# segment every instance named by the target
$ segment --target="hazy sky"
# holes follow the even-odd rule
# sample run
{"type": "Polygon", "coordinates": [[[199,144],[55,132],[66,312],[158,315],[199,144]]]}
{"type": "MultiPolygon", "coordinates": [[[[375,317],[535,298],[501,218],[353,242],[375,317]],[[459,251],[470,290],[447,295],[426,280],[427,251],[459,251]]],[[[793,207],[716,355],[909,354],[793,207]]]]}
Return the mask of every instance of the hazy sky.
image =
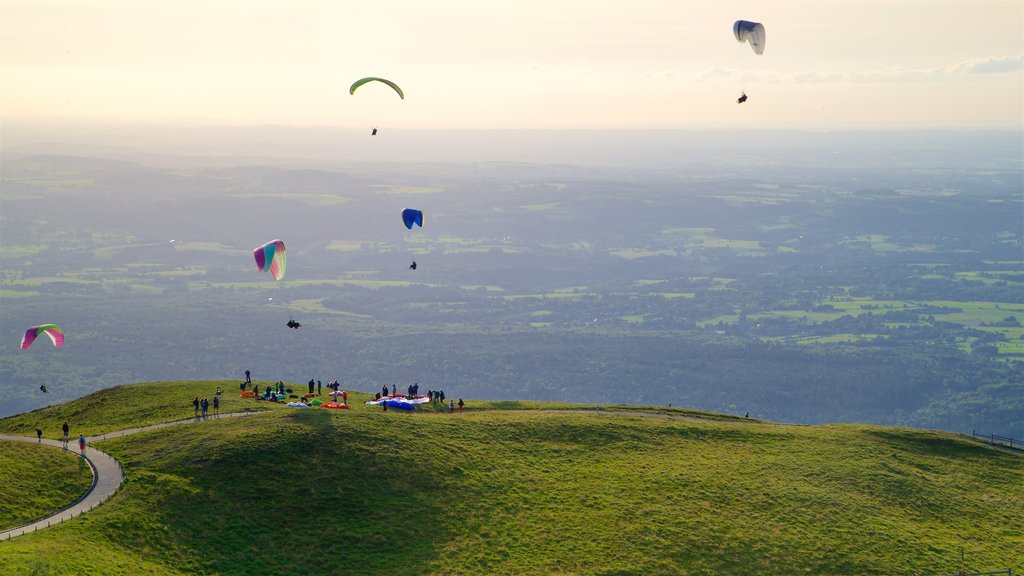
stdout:
{"type": "Polygon", "coordinates": [[[182,122],[348,126],[491,128],[652,127],[679,128],[750,127],[818,129],[849,127],[1024,127],[1024,1],[994,2],[812,1],[808,2],[647,0],[322,0],[0,0],[0,115],[42,116],[182,122]],[[736,18],[762,22],[768,33],[763,56],[734,40],[731,27],[736,18]],[[367,86],[353,97],[346,92],[351,81],[367,75],[385,76],[401,84],[408,96],[404,102],[382,85],[367,86]],[[751,97],[745,105],[734,102],[742,90],[751,97]]]}

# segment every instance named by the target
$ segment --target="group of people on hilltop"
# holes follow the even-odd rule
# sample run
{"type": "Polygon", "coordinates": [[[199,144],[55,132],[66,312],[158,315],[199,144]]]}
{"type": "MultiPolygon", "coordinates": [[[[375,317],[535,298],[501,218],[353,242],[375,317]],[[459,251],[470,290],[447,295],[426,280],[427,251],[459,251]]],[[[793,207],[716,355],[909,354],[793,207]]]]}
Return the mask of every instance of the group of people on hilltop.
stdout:
{"type": "Polygon", "coordinates": [[[213,397],[212,403],[206,398],[199,399],[199,397],[195,397],[192,402],[194,409],[194,417],[197,419],[206,419],[211,407],[214,416],[219,415],[220,399],[222,392],[218,387],[217,391],[213,397]]]}
{"type": "MultiPolygon", "coordinates": [[[[253,383],[251,379],[251,371],[245,370],[245,381],[239,384],[243,397],[247,397],[246,391],[251,385],[251,393],[256,400],[268,400],[274,402],[284,401],[288,398],[299,398],[298,394],[294,394],[292,389],[286,387],[283,381],[278,381],[272,385],[267,385],[262,393],[259,385],[253,383]]],[[[323,388],[326,387],[334,392],[330,395],[337,397],[340,396],[347,401],[347,393],[341,390],[341,385],[337,379],[325,385],[318,379],[310,379],[307,383],[308,392],[303,398],[310,398],[323,395],[323,388]]]]}
{"type": "MultiPolygon", "coordinates": [[[[267,385],[264,393],[260,396],[260,389],[258,385],[252,383],[250,370],[245,370],[245,381],[239,384],[243,394],[250,385],[256,399],[264,399],[276,402],[287,394],[292,398],[296,398],[291,389],[286,389],[283,381],[279,381],[272,387],[267,385]]],[[[341,386],[337,379],[325,385],[328,389],[334,391],[330,395],[334,396],[336,403],[340,399],[342,404],[347,404],[347,392],[340,390],[341,386]]],[[[322,395],[323,384],[321,380],[311,378],[307,383],[308,394],[306,398],[322,395]]],[[[447,399],[443,390],[428,390],[427,395],[430,403],[443,405],[447,399]]],[[[391,397],[398,397],[397,385],[393,384],[390,388],[386,385],[382,386],[381,392],[374,395],[376,400],[391,397]]],[[[419,383],[415,382],[406,388],[406,398],[414,398],[419,396],[419,383]]],[[[461,413],[465,404],[460,397],[457,404],[454,400],[449,401],[449,413],[454,413],[456,409],[461,413]]],[[[200,417],[198,411],[202,406],[201,402],[197,407],[196,417],[200,417]]],[[[204,407],[203,416],[207,413],[204,407]]]]}

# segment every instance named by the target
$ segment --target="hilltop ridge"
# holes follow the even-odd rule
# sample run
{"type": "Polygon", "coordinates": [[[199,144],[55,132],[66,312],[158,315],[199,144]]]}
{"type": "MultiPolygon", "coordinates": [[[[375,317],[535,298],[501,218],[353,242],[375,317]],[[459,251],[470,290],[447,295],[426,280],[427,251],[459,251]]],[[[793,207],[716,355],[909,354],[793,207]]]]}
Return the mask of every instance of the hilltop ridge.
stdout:
{"type": "MultiPolygon", "coordinates": [[[[962,545],[972,568],[1019,569],[1015,555],[1024,538],[1015,522],[1024,510],[1017,488],[1024,480],[1024,460],[943,432],[855,425],[790,426],[725,417],[720,421],[632,416],[564,405],[550,406],[469,401],[466,413],[381,411],[361,403],[368,395],[352,392],[349,410],[293,409],[260,403],[265,413],[242,419],[216,419],[94,443],[122,461],[128,481],[116,496],[93,512],[57,527],[0,544],[0,568],[4,573],[219,574],[279,573],[302,574],[478,574],[929,573],[956,572],[962,545]]],[[[0,431],[17,431],[74,414],[74,429],[92,433],[189,413],[191,396],[212,393],[223,381],[147,383],[113,388],[70,403],[0,420],[0,431]]],[[[244,409],[235,389],[225,393],[224,410],[244,409]]]]}

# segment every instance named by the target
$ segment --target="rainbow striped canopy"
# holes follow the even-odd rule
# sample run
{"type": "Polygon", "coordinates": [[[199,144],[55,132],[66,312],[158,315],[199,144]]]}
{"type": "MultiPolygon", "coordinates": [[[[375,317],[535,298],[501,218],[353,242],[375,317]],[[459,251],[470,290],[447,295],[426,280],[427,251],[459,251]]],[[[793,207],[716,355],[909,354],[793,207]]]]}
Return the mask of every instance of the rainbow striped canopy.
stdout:
{"type": "Polygon", "coordinates": [[[253,253],[257,267],[263,272],[270,271],[275,280],[282,280],[285,274],[286,264],[286,252],[284,242],[279,239],[275,239],[254,249],[253,253]]]}

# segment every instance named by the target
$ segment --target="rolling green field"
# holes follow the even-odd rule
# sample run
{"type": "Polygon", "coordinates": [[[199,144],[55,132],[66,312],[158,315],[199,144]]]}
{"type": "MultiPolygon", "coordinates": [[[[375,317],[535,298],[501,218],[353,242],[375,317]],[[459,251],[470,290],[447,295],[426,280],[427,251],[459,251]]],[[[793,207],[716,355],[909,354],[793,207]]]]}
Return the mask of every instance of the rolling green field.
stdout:
{"type": "MultiPolygon", "coordinates": [[[[91,486],[92,472],[88,464],[79,457],[76,450],[62,451],[46,446],[7,441],[0,441],[0,487],[0,529],[12,528],[48,515],[76,501],[91,486]]],[[[58,435],[52,432],[47,436],[54,439],[58,435]]]]}
{"type": "Polygon", "coordinates": [[[0,431],[28,434],[37,423],[71,419],[73,432],[91,434],[191,416],[190,398],[225,389],[225,410],[262,409],[266,412],[244,419],[214,419],[93,443],[122,461],[128,480],[117,496],[92,512],[62,525],[0,544],[0,572],[7,574],[774,574],[929,574],[957,572],[963,545],[969,570],[1021,569],[1024,457],[985,447],[950,433],[856,425],[792,426],[664,408],[622,413],[623,407],[523,402],[468,402],[466,413],[452,415],[433,405],[410,413],[363,405],[366,394],[350,393],[350,410],[294,409],[237,398],[237,384],[229,382],[169,382],[116,387],[70,403],[0,420],[0,431]]]}

